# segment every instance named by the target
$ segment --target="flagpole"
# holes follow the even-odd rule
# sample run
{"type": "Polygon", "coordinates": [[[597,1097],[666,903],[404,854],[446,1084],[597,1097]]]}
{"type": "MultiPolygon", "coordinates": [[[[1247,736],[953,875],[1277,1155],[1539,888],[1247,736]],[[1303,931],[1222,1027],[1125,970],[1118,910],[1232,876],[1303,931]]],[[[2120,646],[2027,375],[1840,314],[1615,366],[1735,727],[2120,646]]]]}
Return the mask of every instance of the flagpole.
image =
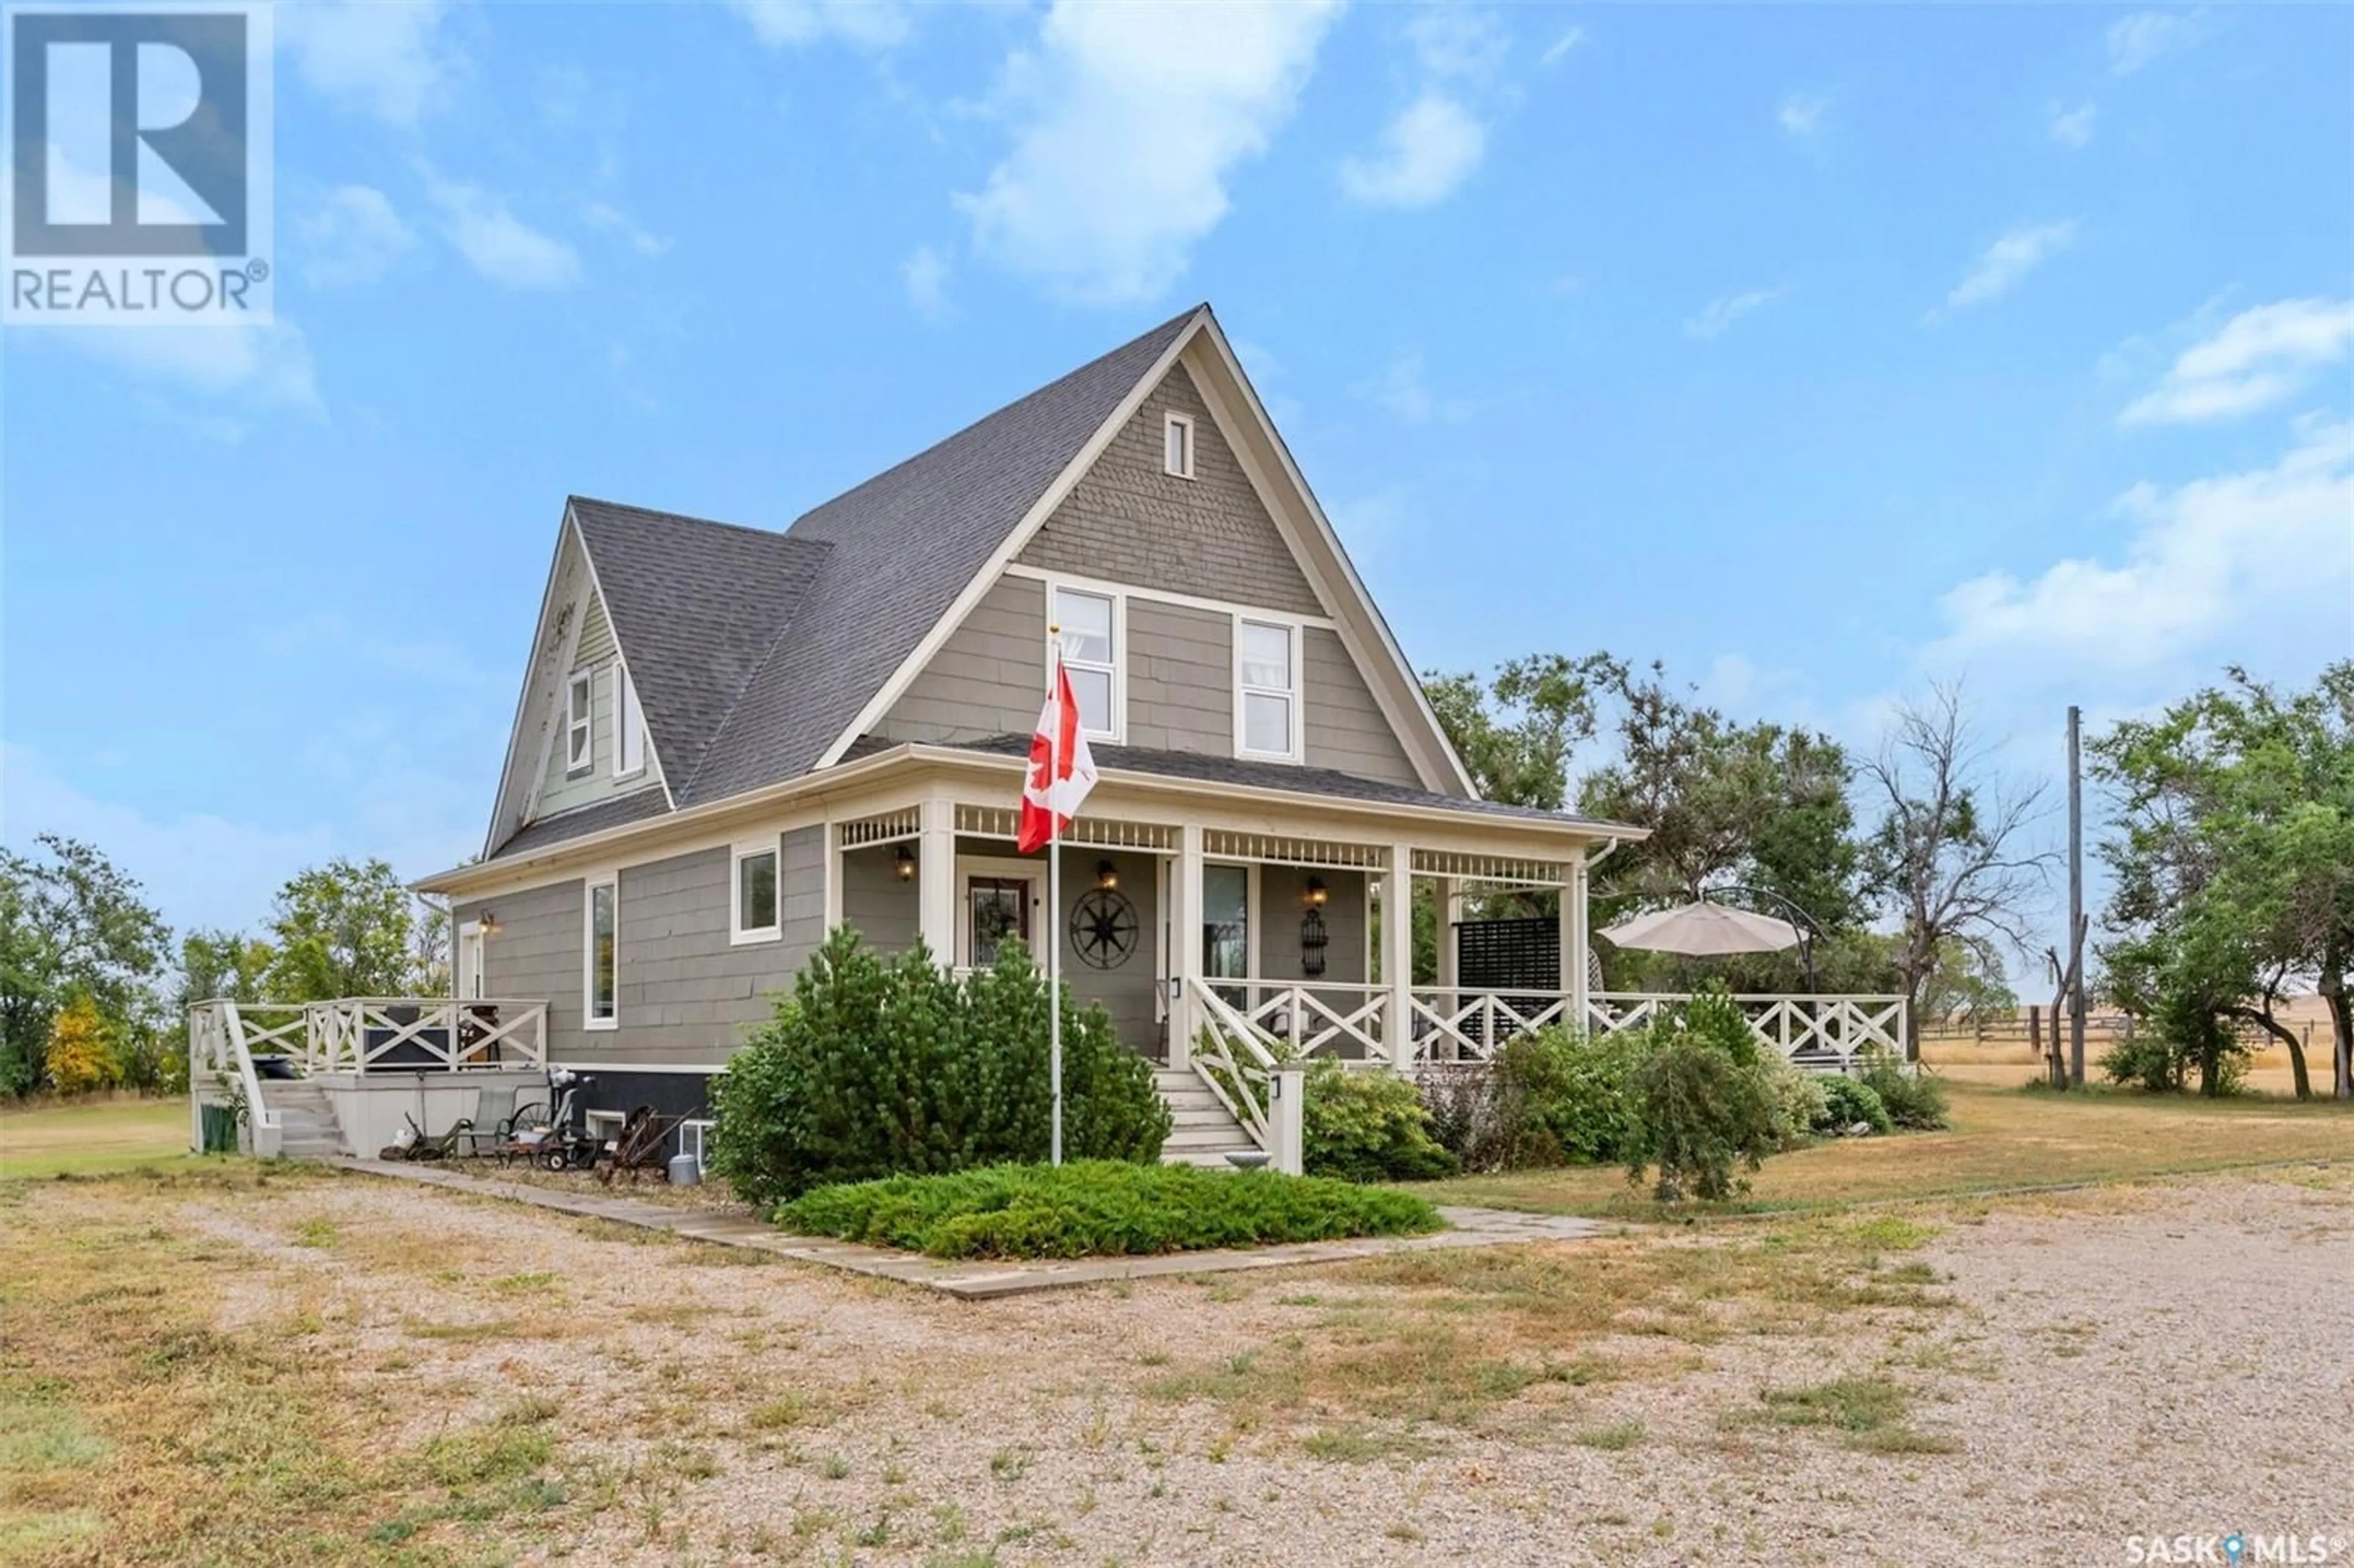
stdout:
{"type": "MultiPolygon", "coordinates": [[[[1046,941],[1049,954],[1051,1132],[1050,1162],[1056,1167],[1063,1163],[1063,1103],[1061,1022],[1061,950],[1059,810],[1050,807],[1048,841],[1049,885],[1046,941]]],[[[1059,641],[1059,627],[1049,627],[1055,653],[1049,674],[1049,701],[1059,697],[1062,658],[1059,641]]],[[[1066,760],[1057,756],[1054,769],[1058,775],[1066,760]]]]}

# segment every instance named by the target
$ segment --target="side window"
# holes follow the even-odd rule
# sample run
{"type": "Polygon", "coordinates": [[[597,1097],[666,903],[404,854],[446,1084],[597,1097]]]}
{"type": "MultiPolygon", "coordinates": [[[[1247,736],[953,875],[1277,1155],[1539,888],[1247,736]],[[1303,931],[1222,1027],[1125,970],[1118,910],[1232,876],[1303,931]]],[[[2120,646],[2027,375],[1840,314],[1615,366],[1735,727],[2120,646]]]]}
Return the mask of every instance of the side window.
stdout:
{"type": "Polygon", "coordinates": [[[1236,683],[1236,750],[1241,755],[1292,760],[1299,758],[1299,664],[1298,628],[1288,624],[1238,618],[1235,624],[1236,683]]]}
{"type": "Polygon", "coordinates": [[[593,687],[592,671],[582,670],[571,677],[568,690],[567,739],[567,771],[569,776],[588,772],[592,766],[593,687]]]}
{"type": "Polygon", "coordinates": [[[615,778],[626,777],[642,771],[645,765],[643,718],[633,687],[625,672],[617,665],[614,672],[613,689],[615,747],[613,771],[615,778]]]}
{"type": "Polygon", "coordinates": [[[735,852],[732,942],[737,944],[775,939],[779,936],[779,854],[773,842],[758,845],[740,847],[735,852]]]}
{"type": "Polygon", "coordinates": [[[1119,733],[1119,692],[1118,619],[1119,601],[1113,596],[1059,587],[1052,594],[1050,613],[1055,625],[1064,665],[1069,674],[1086,733],[1092,738],[1117,739],[1119,733]]]}
{"type": "Polygon", "coordinates": [[[611,879],[589,884],[588,890],[584,1009],[588,1028],[607,1029],[617,1027],[618,963],[618,883],[611,879]]]}

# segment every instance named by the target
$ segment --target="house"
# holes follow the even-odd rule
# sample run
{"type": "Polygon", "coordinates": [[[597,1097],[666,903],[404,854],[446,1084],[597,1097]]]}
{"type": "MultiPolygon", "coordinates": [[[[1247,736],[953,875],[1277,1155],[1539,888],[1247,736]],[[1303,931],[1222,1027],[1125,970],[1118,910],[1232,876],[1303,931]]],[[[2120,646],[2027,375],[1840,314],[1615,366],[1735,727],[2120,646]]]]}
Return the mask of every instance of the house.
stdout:
{"type": "Polygon", "coordinates": [[[1636,829],[1480,800],[1391,631],[1205,304],[1156,327],[774,531],[578,497],[566,504],[481,859],[418,885],[451,901],[464,1043],[457,1012],[350,1011],[302,1025],[312,1074],[363,1071],[394,1044],[461,1068],[512,1049],[592,1075],[588,1103],[600,1121],[639,1103],[685,1115],[829,928],[846,921],[885,951],[917,942],[958,969],[990,962],[1005,943],[1059,944],[1072,991],[1108,1010],[1127,1044],[1154,1059],[1180,1118],[1173,1153],[1209,1160],[1267,1143],[1266,1106],[1247,1089],[1284,1049],[1397,1065],[1470,1054],[1537,1022],[1596,1019],[1585,956],[1587,868],[1636,829]],[[1443,942],[1436,984],[1413,984],[1410,920],[1379,920],[1425,878],[1451,912],[1466,889],[1500,885],[1562,891],[1543,975],[1518,974],[1508,991],[1458,984],[1456,943],[1443,942]],[[1044,856],[1014,853],[1019,783],[1058,634],[1102,777],[1062,852],[1063,906],[1047,909],[1044,856]]]}

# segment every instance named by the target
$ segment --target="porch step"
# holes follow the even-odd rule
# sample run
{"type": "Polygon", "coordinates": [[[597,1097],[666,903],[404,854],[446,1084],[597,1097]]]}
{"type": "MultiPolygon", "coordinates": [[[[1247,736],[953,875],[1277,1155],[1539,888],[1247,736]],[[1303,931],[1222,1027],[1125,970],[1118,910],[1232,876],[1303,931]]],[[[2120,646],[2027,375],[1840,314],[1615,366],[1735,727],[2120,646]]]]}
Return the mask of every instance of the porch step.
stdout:
{"type": "Polygon", "coordinates": [[[1197,1073],[1192,1070],[1161,1068],[1155,1071],[1155,1085],[1171,1111],[1172,1129],[1162,1149],[1161,1163],[1211,1169],[1234,1169],[1229,1154],[1255,1158],[1259,1154],[1257,1145],[1197,1073]]]}
{"type": "Polygon", "coordinates": [[[321,1086],[299,1080],[260,1080],[263,1103],[278,1118],[281,1133],[280,1154],[285,1158],[311,1159],[338,1158],[350,1153],[331,1102],[321,1086]]]}

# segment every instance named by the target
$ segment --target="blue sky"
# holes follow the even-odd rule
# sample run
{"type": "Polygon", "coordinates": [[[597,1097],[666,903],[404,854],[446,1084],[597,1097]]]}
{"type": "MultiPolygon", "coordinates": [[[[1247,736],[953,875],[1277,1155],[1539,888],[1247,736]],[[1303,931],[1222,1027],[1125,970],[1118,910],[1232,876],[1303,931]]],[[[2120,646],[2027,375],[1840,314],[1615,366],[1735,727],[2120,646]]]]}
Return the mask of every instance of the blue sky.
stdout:
{"type": "Polygon", "coordinates": [[[276,328],[264,332],[10,330],[5,338],[5,841],[55,829],[94,838],[146,882],[175,925],[253,922],[289,873],[328,853],[382,854],[419,875],[477,848],[564,496],[577,492],[772,526],[1201,298],[1222,320],[1416,664],[1458,669],[1548,649],[1659,658],[1734,712],[1810,723],[1869,747],[1889,701],[1961,677],[2011,768],[2049,770],[2072,700],[2096,724],[2183,693],[2230,660],[2293,682],[2354,647],[2354,13],[2342,8],[1288,6],[1259,9],[431,5],[279,7],[276,328]]]}

